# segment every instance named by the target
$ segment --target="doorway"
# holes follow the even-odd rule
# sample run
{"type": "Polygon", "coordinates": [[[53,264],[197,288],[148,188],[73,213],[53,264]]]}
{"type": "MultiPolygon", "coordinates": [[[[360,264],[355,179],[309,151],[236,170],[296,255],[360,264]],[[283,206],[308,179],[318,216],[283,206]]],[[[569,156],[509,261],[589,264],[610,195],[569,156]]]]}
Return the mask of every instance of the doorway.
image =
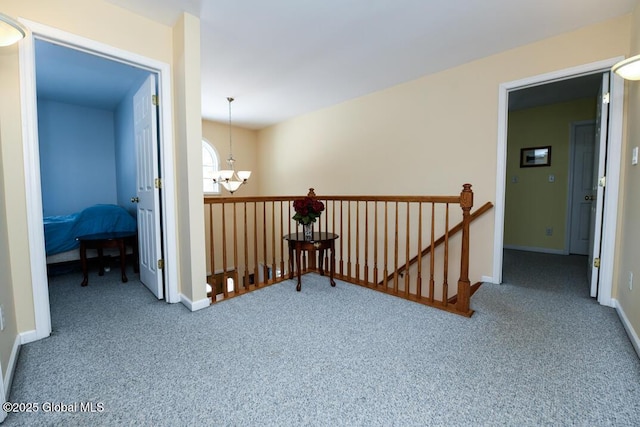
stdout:
{"type": "MultiPolygon", "coordinates": [[[[25,174],[27,201],[27,214],[35,322],[35,330],[23,335],[22,344],[50,336],[51,330],[51,321],[48,292],[43,226],[42,199],[37,118],[35,40],[39,39],[93,54],[115,61],[143,69],[158,76],[159,105],[158,128],[160,157],[159,162],[160,173],[163,178],[163,196],[160,208],[163,216],[162,239],[165,254],[166,266],[176,264],[172,261],[177,259],[177,241],[175,227],[175,188],[174,184],[171,111],[172,107],[169,64],[164,63],[128,52],[46,26],[32,22],[24,21],[32,33],[22,41],[20,48],[21,84],[25,154],[25,174]]],[[[162,273],[166,287],[166,301],[172,303],[179,302],[177,283],[177,271],[172,268],[165,268],[162,273]]]]}
{"type": "MultiPolygon", "coordinates": [[[[505,219],[505,198],[507,175],[507,136],[509,95],[516,91],[592,74],[609,73],[610,69],[621,58],[614,58],[608,60],[506,83],[501,84],[499,89],[498,160],[496,187],[496,205],[494,249],[493,283],[502,283],[502,273],[505,219]]],[[[607,165],[607,190],[604,200],[604,206],[600,271],[600,291],[597,298],[601,304],[611,306],[612,302],[611,294],[613,274],[613,255],[615,242],[616,214],[620,173],[619,167],[621,156],[622,134],[622,113],[624,82],[615,75],[611,82],[609,111],[610,109],[608,136],[609,144],[605,153],[607,165]]]]}

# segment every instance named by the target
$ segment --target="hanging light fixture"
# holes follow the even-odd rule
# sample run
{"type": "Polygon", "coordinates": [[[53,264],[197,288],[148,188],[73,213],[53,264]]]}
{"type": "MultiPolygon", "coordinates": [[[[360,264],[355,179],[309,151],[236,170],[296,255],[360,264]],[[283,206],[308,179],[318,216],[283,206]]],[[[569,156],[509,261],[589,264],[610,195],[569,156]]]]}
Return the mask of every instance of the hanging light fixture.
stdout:
{"type": "Polygon", "coordinates": [[[17,42],[26,36],[26,28],[14,19],[4,14],[0,13],[0,47],[8,46],[13,44],[17,42]]]}
{"type": "Polygon", "coordinates": [[[640,55],[637,55],[630,58],[621,61],[617,63],[612,67],[612,71],[617,74],[621,77],[626,80],[640,80],[640,55]]]}
{"type": "Polygon", "coordinates": [[[213,178],[213,182],[221,184],[226,190],[233,194],[242,184],[246,184],[251,174],[251,171],[240,171],[236,172],[234,166],[235,160],[232,153],[232,136],[231,113],[231,104],[235,99],[231,97],[227,98],[229,105],[229,156],[227,159],[228,169],[218,171],[213,178]]]}

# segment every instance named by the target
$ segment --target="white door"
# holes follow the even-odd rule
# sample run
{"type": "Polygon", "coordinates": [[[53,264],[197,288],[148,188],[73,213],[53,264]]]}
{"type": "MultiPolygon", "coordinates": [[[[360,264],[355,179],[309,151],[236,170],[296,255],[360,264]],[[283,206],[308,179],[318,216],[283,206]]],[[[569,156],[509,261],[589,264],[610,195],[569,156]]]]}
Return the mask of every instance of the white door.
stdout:
{"type": "Polygon", "coordinates": [[[591,247],[588,259],[588,275],[590,286],[590,293],[591,297],[597,297],[599,281],[599,264],[601,245],[604,199],[605,156],[607,148],[608,134],[609,90],[609,73],[603,73],[601,89],[598,98],[596,124],[596,141],[594,153],[594,164],[591,183],[592,183],[590,196],[591,202],[591,216],[590,235],[591,247]]]}
{"type": "Polygon", "coordinates": [[[156,93],[156,86],[155,75],[151,74],[136,93],[133,100],[134,104],[134,126],[136,150],[136,158],[137,212],[140,265],[140,279],[159,300],[164,297],[163,275],[159,268],[162,251],[161,245],[160,200],[160,188],[156,180],[159,176],[159,171],[157,135],[157,108],[152,100],[156,93]]]}
{"type": "Polygon", "coordinates": [[[569,251],[571,254],[588,255],[590,251],[590,241],[591,211],[592,203],[590,199],[592,190],[593,168],[593,160],[595,144],[595,122],[574,124],[572,138],[572,179],[571,202],[570,233],[569,251]]]}

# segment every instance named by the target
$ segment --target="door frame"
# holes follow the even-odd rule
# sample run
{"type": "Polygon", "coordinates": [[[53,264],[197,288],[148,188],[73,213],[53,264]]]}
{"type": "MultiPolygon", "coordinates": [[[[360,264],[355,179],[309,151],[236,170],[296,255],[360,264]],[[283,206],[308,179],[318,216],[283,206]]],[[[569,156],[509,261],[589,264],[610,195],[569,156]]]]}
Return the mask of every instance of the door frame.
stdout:
{"type": "MultiPolygon", "coordinates": [[[[603,217],[600,280],[600,291],[597,299],[600,304],[613,307],[612,290],[615,244],[617,224],[617,209],[619,195],[623,126],[624,80],[612,72],[610,92],[610,112],[608,132],[609,138],[607,152],[600,155],[607,155],[607,177],[603,217]]],[[[612,66],[625,57],[616,57],[608,59],[500,84],[499,87],[497,147],[496,198],[495,206],[493,276],[490,281],[494,283],[502,283],[506,174],[507,135],[508,113],[508,94],[512,91],[590,74],[609,72],[612,66]]]]}
{"type": "Polygon", "coordinates": [[[166,293],[166,301],[170,303],[179,302],[177,262],[177,243],[175,209],[176,205],[173,140],[171,82],[170,65],[165,63],[51,27],[24,19],[19,20],[31,31],[19,45],[22,132],[23,138],[27,221],[35,323],[35,330],[21,334],[21,343],[23,344],[47,337],[51,334],[51,323],[44,239],[38,132],[36,86],[35,39],[37,38],[147,70],[158,75],[158,89],[160,101],[159,122],[159,135],[160,174],[163,180],[163,192],[161,200],[163,243],[164,257],[167,261],[163,271],[166,293]]]}
{"type": "Polygon", "coordinates": [[[575,121],[570,123],[570,138],[569,157],[568,180],[568,187],[567,208],[565,238],[565,250],[562,252],[566,255],[571,254],[571,229],[573,225],[574,219],[572,215],[573,203],[573,192],[575,183],[573,177],[576,166],[574,158],[576,147],[576,143],[575,139],[576,135],[576,128],[582,126],[593,125],[595,129],[595,122],[594,118],[589,120],[585,120],[575,121]]]}

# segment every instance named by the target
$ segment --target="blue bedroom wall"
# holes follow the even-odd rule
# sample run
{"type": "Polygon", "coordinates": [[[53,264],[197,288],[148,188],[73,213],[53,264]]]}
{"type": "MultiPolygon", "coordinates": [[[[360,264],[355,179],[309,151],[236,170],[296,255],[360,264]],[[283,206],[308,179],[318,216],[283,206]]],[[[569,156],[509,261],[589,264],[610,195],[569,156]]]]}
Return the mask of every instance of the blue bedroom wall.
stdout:
{"type": "Polygon", "coordinates": [[[45,216],[70,214],[99,203],[117,204],[115,131],[114,112],[110,111],[48,100],[38,99],[38,116],[43,214],[45,216]]]}

